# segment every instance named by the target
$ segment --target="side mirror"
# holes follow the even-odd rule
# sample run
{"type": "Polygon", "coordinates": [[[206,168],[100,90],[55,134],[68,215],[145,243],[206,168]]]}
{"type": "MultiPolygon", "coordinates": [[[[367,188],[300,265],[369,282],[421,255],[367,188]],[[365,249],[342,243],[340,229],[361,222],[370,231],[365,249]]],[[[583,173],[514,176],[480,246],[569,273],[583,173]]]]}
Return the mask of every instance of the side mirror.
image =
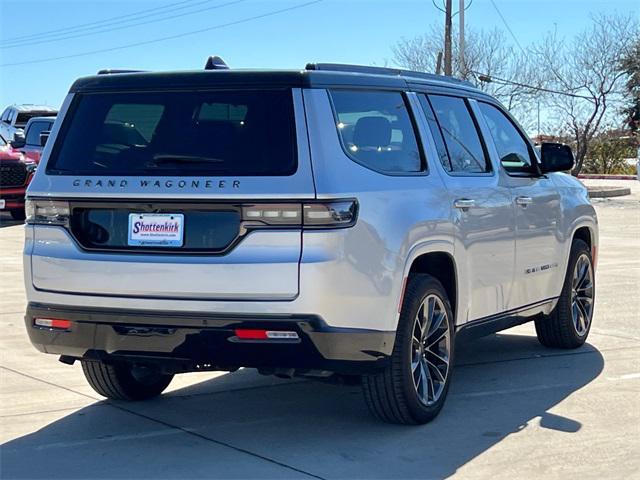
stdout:
{"type": "Polygon", "coordinates": [[[40,146],[44,147],[50,135],[50,131],[42,131],[39,136],[40,146]]]}
{"type": "Polygon", "coordinates": [[[561,172],[573,170],[574,165],[574,157],[571,148],[567,145],[556,143],[542,143],[541,148],[541,167],[542,173],[555,172],[561,172]]]}
{"type": "Polygon", "coordinates": [[[15,149],[23,148],[24,147],[26,143],[24,135],[21,133],[15,133],[13,139],[10,143],[11,147],[15,149]]]}

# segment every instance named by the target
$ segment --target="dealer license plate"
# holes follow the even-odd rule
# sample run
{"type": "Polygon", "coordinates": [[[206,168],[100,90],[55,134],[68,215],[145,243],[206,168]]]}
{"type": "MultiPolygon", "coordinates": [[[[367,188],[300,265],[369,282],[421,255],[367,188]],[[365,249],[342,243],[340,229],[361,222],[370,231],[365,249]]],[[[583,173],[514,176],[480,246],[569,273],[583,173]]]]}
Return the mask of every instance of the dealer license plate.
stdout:
{"type": "Polygon", "coordinates": [[[184,214],[159,214],[129,213],[128,232],[128,245],[133,246],[174,247],[181,247],[183,244],[184,232],[184,214]]]}

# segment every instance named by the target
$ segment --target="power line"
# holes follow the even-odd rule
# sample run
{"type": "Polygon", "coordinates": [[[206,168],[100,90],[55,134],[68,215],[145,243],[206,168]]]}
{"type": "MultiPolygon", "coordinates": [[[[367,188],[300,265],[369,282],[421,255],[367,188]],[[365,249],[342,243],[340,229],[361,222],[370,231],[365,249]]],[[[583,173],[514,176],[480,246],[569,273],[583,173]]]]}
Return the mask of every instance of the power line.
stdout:
{"type": "MultiPolygon", "coordinates": [[[[162,17],[135,23],[113,27],[105,28],[101,30],[80,33],[73,35],[69,35],[51,39],[40,39],[20,44],[16,44],[7,46],[0,46],[0,49],[4,49],[20,47],[67,40],[70,39],[112,32],[118,30],[169,20],[199,13],[206,11],[213,10],[247,1],[248,0],[234,0],[225,3],[204,8],[176,14],[172,12],[165,12],[171,14],[168,16],[162,17]]],[[[204,3],[210,2],[210,0],[206,0],[204,3]]],[[[188,7],[194,6],[193,4],[188,7]]],[[[129,22],[129,20],[124,22],[129,22]]]]}
{"type": "MultiPolygon", "coordinates": [[[[83,30],[87,28],[96,28],[91,26],[113,22],[112,21],[126,18],[135,17],[150,12],[155,12],[155,14],[164,9],[170,9],[185,4],[190,4],[194,2],[194,0],[184,0],[179,2],[173,3],[158,7],[142,10],[128,14],[111,17],[105,19],[87,23],[80,24],[47,31],[14,37],[6,39],[6,43],[11,43],[34,38],[40,38],[44,36],[59,35],[64,34],[59,32],[64,32],[76,30],[83,30]]],[[[193,5],[188,6],[194,6],[205,2],[201,1],[193,5]]],[[[186,8],[184,7],[180,7],[176,9],[186,8]]],[[[106,25],[101,25],[102,27],[106,25]]]]}
{"type": "Polygon", "coordinates": [[[506,28],[514,40],[517,45],[524,54],[527,57],[527,53],[520,43],[508,24],[508,23],[494,1],[495,0],[490,0],[491,3],[501,19],[506,28]]]}
{"type": "Polygon", "coordinates": [[[257,15],[226,23],[173,35],[158,38],[150,40],[132,43],[108,48],[89,51],[63,56],[38,59],[12,63],[0,64],[0,67],[7,67],[38,63],[42,63],[68,59],[126,49],[184,37],[194,35],[205,32],[245,23],[255,20],[272,16],[313,5],[321,2],[325,0],[313,0],[308,2],[293,6],[257,15]]]}
{"type": "Polygon", "coordinates": [[[475,74],[478,78],[481,81],[489,83],[497,83],[518,86],[529,89],[542,92],[562,95],[589,100],[593,101],[593,98],[585,95],[582,95],[569,92],[565,92],[526,84],[486,74],[471,70],[471,73],[475,74]]]}

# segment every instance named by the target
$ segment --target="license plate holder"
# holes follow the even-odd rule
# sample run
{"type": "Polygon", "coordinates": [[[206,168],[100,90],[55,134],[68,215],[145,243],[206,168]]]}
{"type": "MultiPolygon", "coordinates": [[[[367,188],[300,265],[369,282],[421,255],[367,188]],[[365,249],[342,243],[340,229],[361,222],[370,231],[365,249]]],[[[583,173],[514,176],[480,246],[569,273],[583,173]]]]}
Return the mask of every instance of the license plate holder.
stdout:
{"type": "Polygon", "coordinates": [[[130,213],[129,216],[127,242],[129,246],[150,247],[169,247],[178,248],[183,246],[184,236],[184,215],[175,213],[130,213]]]}

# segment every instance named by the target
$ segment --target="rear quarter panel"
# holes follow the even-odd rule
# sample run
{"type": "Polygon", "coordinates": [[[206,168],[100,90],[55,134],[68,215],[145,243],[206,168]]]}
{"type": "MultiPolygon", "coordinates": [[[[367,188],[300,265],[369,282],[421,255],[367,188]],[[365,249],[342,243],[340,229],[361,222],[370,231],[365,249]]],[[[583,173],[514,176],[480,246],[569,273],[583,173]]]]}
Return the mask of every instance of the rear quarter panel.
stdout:
{"type": "Polygon", "coordinates": [[[301,297],[322,292],[318,300],[332,302],[336,305],[335,315],[354,327],[396,330],[403,281],[412,260],[421,254],[435,251],[453,254],[452,231],[448,194],[440,177],[432,170],[428,175],[397,176],[381,174],[358,164],[347,156],[340,143],[327,90],[309,89],[304,92],[312,160],[318,198],[357,198],[359,205],[358,222],[353,228],[331,232],[304,232],[303,237],[303,252],[301,264],[301,297]],[[312,280],[321,279],[323,285],[311,284],[312,280]]]}

